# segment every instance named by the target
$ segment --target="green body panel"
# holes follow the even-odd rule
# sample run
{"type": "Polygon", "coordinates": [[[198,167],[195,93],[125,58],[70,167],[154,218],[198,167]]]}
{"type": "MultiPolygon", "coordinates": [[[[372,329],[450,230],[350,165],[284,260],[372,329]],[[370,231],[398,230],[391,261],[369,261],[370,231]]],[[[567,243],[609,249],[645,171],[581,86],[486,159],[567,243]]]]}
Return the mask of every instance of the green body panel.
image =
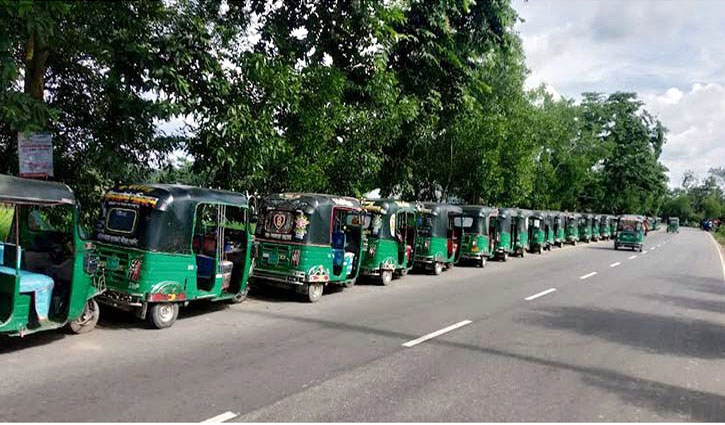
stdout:
{"type": "Polygon", "coordinates": [[[579,240],[587,242],[591,240],[592,238],[592,230],[591,225],[587,223],[586,225],[581,225],[580,223],[579,230],[579,240]]]}
{"type": "Polygon", "coordinates": [[[371,274],[376,271],[385,270],[395,270],[408,269],[413,265],[408,263],[408,259],[405,254],[400,262],[400,247],[397,241],[388,239],[370,238],[367,243],[367,249],[364,250],[361,268],[361,274],[371,274]],[[374,253],[370,254],[372,248],[374,253]]]}
{"type": "Polygon", "coordinates": [[[337,283],[344,283],[358,276],[361,262],[359,260],[350,279],[344,272],[339,275],[333,274],[333,250],[331,246],[309,245],[291,243],[260,241],[257,250],[258,256],[255,267],[256,276],[266,278],[283,281],[292,281],[295,277],[304,276],[298,283],[311,282],[311,276],[326,276],[329,278],[320,282],[337,283]],[[299,261],[297,265],[293,265],[292,260],[295,251],[299,251],[299,261]]]}
{"type": "Polygon", "coordinates": [[[245,251],[245,266],[236,282],[232,282],[231,288],[239,289],[232,292],[222,289],[223,278],[215,275],[213,285],[206,289],[198,288],[196,258],[191,254],[178,254],[149,251],[98,243],[98,251],[106,270],[106,285],[110,292],[104,301],[135,306],[146,301],[153,294],[173,295],[168,301],[208,298],[215,300],[228,299],[247,288],[251,262],[249,242],[245,251]],[[142,261],[138,278],[135,282],[129,277],[130,267],[134,261],[142,261]],[[111,293],[131,297],[131,299],[111,297],[111,293]]]}
{"type": "Polygon", "coordinates": [[[616,244],[626,246],[631,245],[642,245],[644,236],[643,232],[631,231],[619,231],[616,238],[616,244]]]}
{"type": "Polygon", "coordinates": [[[448,238],[424,236],[420,236],[416,239],[415,256],[415,261],[425,263],[437,262],[449,264],[456,263],[455,252],[450,255],[448,253],[448,238]]]}
{"type": "Polygon", "coordinates": [[[464,234],[461,246],[461,254],[465,259],[482,255],[488,257],[492,255],[490,248],[489,239],[488,235],[476,234],[464,234]]]}
{"type": "MultiPolygon", "coordinates": [[[[96,286],[96,278],[87,272],[84,264],[87,253],[86,242],[80,238],[78,210],[74,205],[72,219],[72,241],[74,249],[73,258],[73,267],[67,300],[68,311],[54,311],[53,307],[55,300],[51,301],[51,306],[48,319],[35,323],[30,322],[31,313],[34,309],[31,294],[19,292],[19,283],[17,277],[0,274],[0,333],[5,333],[11,335],[25,335],[44,330],[56,329],[80,317],[85,309],[87,301],[100,293],[103,289],[96,286]]],[[[20,225],[21,253],[24,245],[30,245],[32,240],[40,237],[43,232],[31,230],[28,226],[28,215],[21,213],[20,225]]],[[[58,288],[57,281],[54,289],[58,288]]]]}
{"type": "Polygon", "coordinates": [[[563,226],[562,226],[558,228],[556,232],[553,232],[554,242],[562,242],[566,241],[567,235],[566,237],[566,232],[563,226]]]}
{"type": "Polygon", "coordinates": [[[546,233],[544,229],[538,228],[534,228],[532,232],[532,238],[529,244],[531,250],[536,250],[540,247],[546,246],[547,241],[547,237],[546,233]]]}
{"type": "MultiPolygon", "coordinates": [[[[528,231],[524,230],[519,227],[521,229],[518,233],[518,237],[514,244],[515,251],[519,252],[525,250],[529,250],[529,238],[528,231]]],[[[528,217],[515,217],[514,220],[516,224],[514,225],[520,226],[518,223],[519,220],[528,220],[528,217]]]]}
{"type": "Polygon", "coordinates": [[[605,223],[601,225],[599,229],[599,233],[600,237],[605,238],[609,238],[611,235],[610,230],[610,226],[606,225],[606,223],[605,223]]]}
{"type": "Polygon", "coordinates": [[[572,242],[578,241],[580,237],[579,230],[580,229],[576,226],[571,225],[567,224],[565,230],[565,237],[567,241],[572,242]]]}

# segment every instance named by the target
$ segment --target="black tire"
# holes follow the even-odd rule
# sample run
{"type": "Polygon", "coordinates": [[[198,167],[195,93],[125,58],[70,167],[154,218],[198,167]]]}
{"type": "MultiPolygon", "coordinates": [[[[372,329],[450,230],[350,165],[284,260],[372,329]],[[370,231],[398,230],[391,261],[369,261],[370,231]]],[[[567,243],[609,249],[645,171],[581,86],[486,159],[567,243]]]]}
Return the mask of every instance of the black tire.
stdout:
{"type": "Polygon", "coordinates": [[[577,244],[577,242],[575,239],[572,244],[574,246],[578,245],[577,244]]]}
{"type": "Polygon", "coordinates": [[[487,257],[485,256],[483,256],[477,261],[476,266],[480,268],[485,268],[487,263],[487,257]]]}
{"type": "Polygon", "coordinates": [[[501,258],[503,262],[507,262],[508,258],[508,253],[506,252],[504,252],[501,258]]]}
{"type": "Polygon", "coordinates": [[[306,301],[310,303],[314,303],[319,301],[324,291],[324,285],[321,283],[314,283],[312,284],[307,284],[305,290],[306,288],[306,301]]]}
{"type": "Polygon", "coordinates": [[[524,248],[522,248],[520,252],[520,258],[524,258],[525,256],[526,249],[524,248]]]}
{"type": "Polygon", "coordinates": [[[150,328],[155,329],[163,329],[171,327],[175,322],[178,316],[179,310],[179,303],[155,303],[149,305],[146,317],[147,322],[150,328]]]}
{"type": "Polygon", "coordinates": [[[389,270],[383,270],[385,271],[381,271],[380,280],[381,286],[385,286],[389,285],[392,280],[393,276],[393,272],[389,270]]]}
{"type": "Polygon", "coordinates": [[[432,274],[435,275],[439,275],[442,273],[443,269],[443,264],[439,262],[435,262],[433,266],[432,274]]]}
{"type": "Polygon", "coordinates": [[[398,269],[395,274],[399,277],[403,277],[407,275],[409,271],[410,270],[406,267],[407,268],[398,269]]]}
{"type": "Polygon", "coordinates": [[[246,300],[249,292],[249,284],[247,284],[244,289],[233,296],[229,301],[233,304],[237,304],[241,303],[246,300]]]}
{"type": "Polygon", "coordinates": [[[616,244],[614,244],[614,248],[615,250],[619,250],[619,246],[616,244]]]}
{"type": "Polygon", "coordinates": [[[100,316],[100,309],[98,304],[94,299],[90,299],[86,303],[84,310],[81,316],[70,322],[66,326],[68,331],[74,334],[82,334],[90,332],[95,328],[100,316]]]}

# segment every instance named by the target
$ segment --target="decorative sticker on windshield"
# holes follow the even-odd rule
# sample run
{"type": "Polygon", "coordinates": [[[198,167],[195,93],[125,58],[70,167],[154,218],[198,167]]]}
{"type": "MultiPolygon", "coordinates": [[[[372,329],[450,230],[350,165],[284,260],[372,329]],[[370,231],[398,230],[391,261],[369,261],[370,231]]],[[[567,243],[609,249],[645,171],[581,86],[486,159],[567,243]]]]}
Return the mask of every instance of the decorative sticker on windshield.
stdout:
{"type": "Polygon", "coordinates": [[[296,239],[300,240],[304,239],[307,232],[307,227],[310,223],[309,220],[304,213],[300,211],[297,215],[295,219],[295,223],[294,234],[296,239]]]}

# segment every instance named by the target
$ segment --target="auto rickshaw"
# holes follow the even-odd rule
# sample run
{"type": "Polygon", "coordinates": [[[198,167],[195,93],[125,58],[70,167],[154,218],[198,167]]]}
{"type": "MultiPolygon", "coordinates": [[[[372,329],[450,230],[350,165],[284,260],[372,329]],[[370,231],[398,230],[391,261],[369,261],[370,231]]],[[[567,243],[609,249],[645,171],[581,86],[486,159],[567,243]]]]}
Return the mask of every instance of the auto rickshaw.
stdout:
{"type": "Polygon", "coordinates": [[[599,230],[600,240],[609,240],[611,236],[611,216],[607,215],[601,215],[599,218],[599,230]]]}
{"type": "Polygon", "coordinates": [[[251,250],[252,234],[250,230],[251,212],[247,196],[238,193],[180,185],[154,184],[118,185],[107,192],[104,196],[94,235],[101,261],[105,264],[108,290],[98,298],[101,303],[133,313],[154,329],[168,328],[176,322],[180,306],[195,300],[226,301],[237,303],[245,299],[248,292],[248,281],[251,265],[251,250]]]}
{"type": "Polygon", "coordinates": [[[518,216],[518,210],[509,208],[498,209],[497,215],[493,219],[494,223],[493,226],[495,230],[494,246],[493,257],[501,261],[507,261],[509,255],[513,255],[515,253],[513,239],[514,234],[513,232],[515,223],[514,219],[518,216]]]}
{"type": "Polygon", "coordinates": [[[495,225],[498,212],[497,208],[475,205],[467,205],[462,207],[463,211],[463,215],[454,219],[456,225],[463,228],[463,234],[461,249],[461,261],[469,262],[474,264],[478,267],[485,267],[488,258],[492,256],[495,248],[495,242],[497,233],[497,229],[495,225]]]}
{"type": "Polygon", "coordinates": [[[514,255],[517,255],[523,258],[527,250],[529,250],[530,245],[529,230],[529,218],[532,213],[530,210],[520,209],[517,212],[517,216],[513,217],[512,230],[512,238],[514,250],[514,255]]]}
{"type": "Polygon", "coordinates": [[[593,214],[590,215],[591,223],[591,238],[594,242],[599,241],[601,237],[600,232],[600,216],[593,214]]]}
{"type": "Polygon", "coordinates": [[[294,290],[303,295],[308,302],[315,303],[321,298],[325,286],[334,285],[340,287],[353,286],[359,274],[364,241],[363,226],[364,218],[361,202],[355,198],[320,194],[300,193],[281,193],[265,197],[260,206],[256,237],[256,262],[253,274],[255,281],[294,290]]]}
{"type": "Polygon", "coordinates": [[[565,241],[575,246],[579,240],[580,236],[579,229],[579,225],[581,218],[581,214],[577,213],[565,213],[564,217],[565,231],[565,241]]]}
{"type": "Polygon", "coordinates": [[[615,240],[617,231],[618,223],[618,216],[613,215],[611,216],[610,217],[610,238],[615,240]]]}
{"type": "Polygon", "coordinates": [[[7,217],[10,227],[3,232],[4,239],[0,241],[0,334],[22,336],[40,331],[64,327],[75,334],[90,332],[97,323],[100,311],[95,298],[104,291],[103,270],[98,267],[98,259],[94,251],[94,244],[87,240],[79,224],[79,209],[73,193],[69,187],[60,183],[34,180],[0,175],[0,213],[7,217]]]}
{"type": "Polygon", "coordinates": [[[543,250],[549,249],[548,239],[549,227],[549,215],[543,211],[533,211],[528,218],[528,230],[529,252],[541,254],[543,250]]]}
{"type": "Polygon", "coordinates": [[[679,218],[677,217],[670,217],[668,218],[667,233],[679,233],[679,218]]]}
{"type": "Polygon", "coordinates": [[[566,240],[565,226],[566,220],[566,214],[556,211],[549,212],[550,220],[550,228],[551,232],[550,241],[550,245],[553,246],[562,247],[566,240]]]}
{"type": "Polygon", "coordinates": [[[363,229],[367,242],[367,246],[363,252],[360,276],[376,277],[382,285],[388,285],[392,280],[394,275],[405,276],[413,266],[413,251],[417,234],[416,225],[417,211],[415,205],[397,200],[389,199],[363,200],[363,229]]]}
{"type": "Polygon", "coordinates": [[[579,241],[589,243],[592,239],[592,214],[585,213],[580,215],[579,222],[579,241]]]}
{"type": "Polygon", "coordinates": [[[624,215],[619,217],[618,222],[618,227],[614,247],[616,251],[621,247],[631,248],[640,252],[643,251],[644,225],[644,217],[636,215],[624,215]]]}
{"type": "Polygon", "coordinates": [[[459,206],[441,203],[426,202],[418,205],[418,236],[415,249],[415,263],[418,268],[424,269],[436,275],[440,275],[444,268],[451,268],[461,258],[461,241],[464,234],[463,227],[456,225],[456,218],[462,216],[464,210],[459,206]]]}

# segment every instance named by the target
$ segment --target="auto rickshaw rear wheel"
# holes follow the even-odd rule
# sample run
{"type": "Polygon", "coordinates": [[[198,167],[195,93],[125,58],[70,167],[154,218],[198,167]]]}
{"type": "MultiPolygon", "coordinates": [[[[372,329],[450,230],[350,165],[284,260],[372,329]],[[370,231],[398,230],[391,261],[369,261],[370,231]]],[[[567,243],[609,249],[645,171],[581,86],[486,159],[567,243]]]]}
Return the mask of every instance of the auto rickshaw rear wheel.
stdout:
{"type": "Polygon", "coordinates": [[[179,303],[172,303],[166,302],[164,303],[158,303],[150,304],[147,312],[146,319],[149,326],[154,329],[162,329],[171,327],[175,322],[178,316],[179,308],[179,303]]]}
{"type": "Polygon", "coordinates": [[[482,268],[484,268],[485,267],[487,262],[487,258],[484,256],[482,256],[477,262],[477,267],[482,268]]]}
{"type": "Polygon", "coordinates": [[[502,258],[502,261],[505,262],[508,260],[508,253],[506,252],[504,252],[501,258],[502,258]]]}
{"type": "Polygon", "coordinates": [[[435,262],[433,266],[433,274],[435,275],[439,275],[442,273],[443,269],[443,264],[439,262],[435,262]]]}
{"type": "Polygon", "coordinates": [[[78,334],[87,333],[94,329],[99,319],[100,313],[99,305],[94,299],[90,299],[86,303],[84,310],[80,317],[68,323],[66,327],[71,333],[78,334]]]}
{"type": "Polygon", "coordinates": [[[307,291],[307,301],[311,303],[315,303],[315,302],[319,301],[322,296],[324,289],[323,283],[313,283],[311,284],[307,284],[306,293],[307,291]]]}
{"type": "Polygon", "coordinates": [[[389,285],[392,280],[393,276],[393,272],[390,270],[384,270],[383,272],[382,270],[380,277],[380,281],[381,285],[385,286],[389,285]]]}

